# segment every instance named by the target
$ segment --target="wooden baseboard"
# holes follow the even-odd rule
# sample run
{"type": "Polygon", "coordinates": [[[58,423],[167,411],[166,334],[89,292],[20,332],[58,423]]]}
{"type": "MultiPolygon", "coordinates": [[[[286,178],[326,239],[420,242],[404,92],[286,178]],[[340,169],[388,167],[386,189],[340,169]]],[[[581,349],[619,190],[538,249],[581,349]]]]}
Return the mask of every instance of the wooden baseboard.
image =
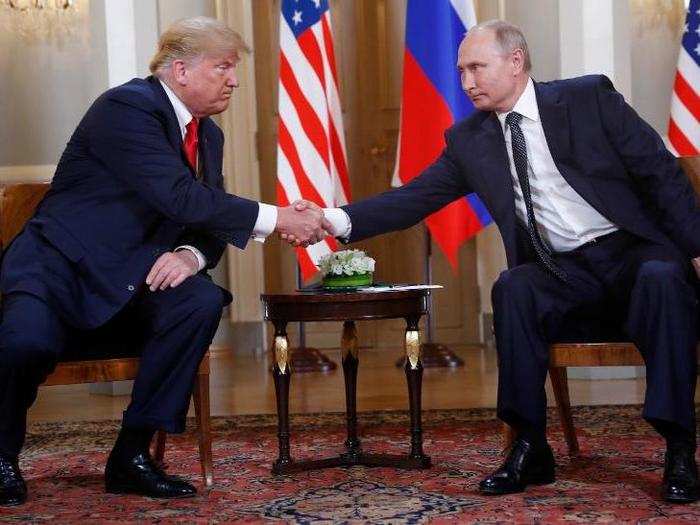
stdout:
{"type": "Polygon", "coordinates": [[[50,182],[56,169],[56,165],[51,164],[45,165],[28,165],[6,166],[0,166],[0,181],[5,182],[50,182]]]}

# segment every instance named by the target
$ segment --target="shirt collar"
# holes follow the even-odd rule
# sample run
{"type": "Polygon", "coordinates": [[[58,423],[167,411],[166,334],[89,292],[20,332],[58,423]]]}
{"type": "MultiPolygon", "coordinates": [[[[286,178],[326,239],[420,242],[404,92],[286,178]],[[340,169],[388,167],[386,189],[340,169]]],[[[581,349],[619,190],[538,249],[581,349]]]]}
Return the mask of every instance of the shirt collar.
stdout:
{"type": "Polygon", "coordinates": [[[528,81],[523,92],[511,110],[503,113],[497,113],[497,116],[501,124],[502,129],[505,133],[505,120],[507,115],[512,111],[514,111],[533,121],[538,122],[540,118],[534,86],[532,79],[528,77],[528,81]]]}
{"type": "Polygon", "coordinates": [[[177,118],[181,133],[181,135],[184,139],[187,124],[194,118],[185,105],[177,96],[165,82],[159,79],[159,81],[172,105],[177,118]]]}

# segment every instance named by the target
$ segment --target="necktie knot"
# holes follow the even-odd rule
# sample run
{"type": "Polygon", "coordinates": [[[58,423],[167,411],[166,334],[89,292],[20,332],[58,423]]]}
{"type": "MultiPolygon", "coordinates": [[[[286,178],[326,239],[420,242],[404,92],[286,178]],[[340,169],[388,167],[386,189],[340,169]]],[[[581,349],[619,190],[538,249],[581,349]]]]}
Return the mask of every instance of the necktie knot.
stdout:
{"type": "Polygon", "coordinates": [[[512,128],[514,126],[518,126],[523,117],[523,115],[517,112],[513,111],[511,111],[506,117],[505,121],[508,126],[512,128]]]}
{"type": "Polygon", "coordinates": [[[193,117],[186,126],[186,134],[185,132],[186,137],[191,136],[194,138],[197,138],[198,132],[198,127],[199,119],[193,117]]]}

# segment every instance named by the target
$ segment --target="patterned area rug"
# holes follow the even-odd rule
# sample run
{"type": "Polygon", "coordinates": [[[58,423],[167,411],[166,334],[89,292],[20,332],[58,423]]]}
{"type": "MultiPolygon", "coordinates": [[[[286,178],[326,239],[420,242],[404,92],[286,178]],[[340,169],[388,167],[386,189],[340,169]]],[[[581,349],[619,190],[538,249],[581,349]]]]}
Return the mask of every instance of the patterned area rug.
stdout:
{"type": "MultiPolygon", "coordinates": [[[[700,522],[700,504],[682,506],[663,503],[658,494],[663,461],[663,442],[640,417],[639,406],[579,408],[574,412],[582,452],[577,459],[568,458],[560,431],[553,417],[550,436],[558,460],[557,483],[528,489],[525,493],[496,498],[478,495],[478,481],[500,463],[500,426],[491,410],[434,411],[424,413],[425,449],[435,465],[427,471],[403,471],[387,468],[336,468],[282,477],[271,476],[269,468],[276,455],[276,419],[271,416],[250,416],[214,419],[215,486],[207,492],[202,488],[194,433],[172,437],[165,452],[170,472],[183,475],[201,487],[195,499],[166,501],[103,493],[103,466],[117,430],[117,421],[32,425],[22,463],[31,494],[29,502],[21,507],[0,510],[0,521],[18,522],[89,523],[185,522],[190,523],[263,522],[318,523],[473,523],[537,523],[568,522],[591,523],[655,523],[700,522]]],[[[296,458],[323,457],[338,453],[344,438],[344,418],[341,413],[292,417],[292,453],[296,458]]],[[[375,413],[360,414],[361,436],[366,451],[397,453],[407,449],[407,415],[403,413],[375,413]]]]}

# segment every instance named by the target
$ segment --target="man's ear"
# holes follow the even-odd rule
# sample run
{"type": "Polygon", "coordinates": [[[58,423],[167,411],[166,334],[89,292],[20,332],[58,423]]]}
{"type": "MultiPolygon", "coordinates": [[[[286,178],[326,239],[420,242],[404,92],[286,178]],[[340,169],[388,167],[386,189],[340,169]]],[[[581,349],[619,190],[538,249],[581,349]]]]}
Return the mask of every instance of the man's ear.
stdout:
{"type": "Polygon", "coordinates": [[[187,67],[184,60],[180,59],[174,59],[171,65],[171,69],[174,81],[179,85],[183,86],[187,85],[187,67]]]}
{"type": "Polygon", "coordinates": [[[524,53],[522,49],[515,49],[512,53],[512,59],[511,57],[513,68],[513,72],[516,76],[523,72],[524,66],[524,53]]]}

